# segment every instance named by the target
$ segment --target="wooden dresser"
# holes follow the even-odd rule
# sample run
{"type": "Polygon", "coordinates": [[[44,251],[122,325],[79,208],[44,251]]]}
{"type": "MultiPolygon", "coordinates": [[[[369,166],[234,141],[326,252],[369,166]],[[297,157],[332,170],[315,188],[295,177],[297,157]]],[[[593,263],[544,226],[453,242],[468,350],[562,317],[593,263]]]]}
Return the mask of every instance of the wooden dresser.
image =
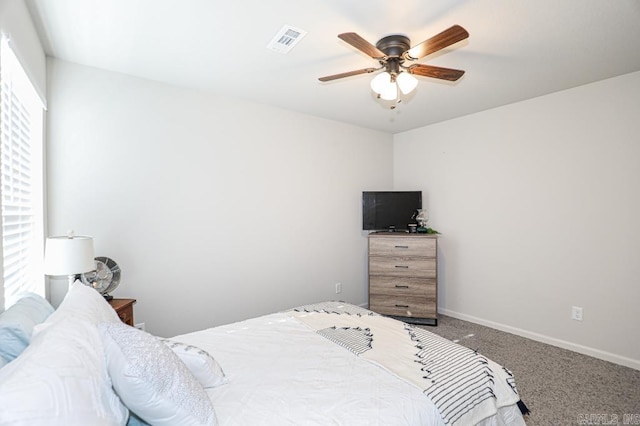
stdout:
{"type": "Polygon", "coordinates": [[[421,324],[437,325],[437,237],[432,234],[382,233],[371,233],[369,237],[369,309],[378,313],[395,317],[404,321],[421,324]]]}

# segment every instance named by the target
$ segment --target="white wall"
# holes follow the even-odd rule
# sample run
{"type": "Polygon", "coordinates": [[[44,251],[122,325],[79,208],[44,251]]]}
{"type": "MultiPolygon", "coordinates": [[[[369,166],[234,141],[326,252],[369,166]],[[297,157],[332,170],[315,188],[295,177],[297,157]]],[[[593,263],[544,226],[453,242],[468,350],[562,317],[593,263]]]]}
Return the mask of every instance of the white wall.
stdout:
{"type": "Polygon", "coordinates": [[[394,140],[394,184],[396,188],[417,187],[422,189],[430,217],[429,225],[441,231],[439,306],[441,312],[511,331],[640,369],[640,350],[638,304],[640,292],[640,76],[638,72],[395,135],[394,140]],[[571,306],[584,307],[584,321],[578,322],[570,320],[571,306]]]}
{"type": "MultiPolygon", "coordinates": [[[[96,255],[112,257],[123,269],[122,282],[114,296],[136,298],[135,321],[145,323],[149,332],[165,336],[196,330],[303,304],[338,298],[358,304],[367,303],[366,266],[366,241],[361,232],[361,190],[392,187],[392,135],[256,104],[192,91],[51,59],[49,65],[48,192],[49,234],[64,234],[68,228],[95,237],[96,255]],[[342,282],[343,294],[335,295],[334,283],[342,282]]],[[[65,280],[50,283],[59,300],[66,290],[65,280]]]]}

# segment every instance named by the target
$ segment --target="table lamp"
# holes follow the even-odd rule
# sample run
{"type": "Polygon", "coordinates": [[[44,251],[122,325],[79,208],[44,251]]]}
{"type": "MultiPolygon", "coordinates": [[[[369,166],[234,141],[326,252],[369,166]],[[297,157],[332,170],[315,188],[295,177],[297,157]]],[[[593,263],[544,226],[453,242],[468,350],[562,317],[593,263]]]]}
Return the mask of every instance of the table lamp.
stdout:
{"type": "Polygon", "coordinates": [[[61,276],[68,275],[70,288],[77,274],[85,273],[96,269],[94,258],[93,238],[86,236],[74,236],[71,231],[68,236],[47,237],[45,247],[44,274],[51,276],[61,276]]]}

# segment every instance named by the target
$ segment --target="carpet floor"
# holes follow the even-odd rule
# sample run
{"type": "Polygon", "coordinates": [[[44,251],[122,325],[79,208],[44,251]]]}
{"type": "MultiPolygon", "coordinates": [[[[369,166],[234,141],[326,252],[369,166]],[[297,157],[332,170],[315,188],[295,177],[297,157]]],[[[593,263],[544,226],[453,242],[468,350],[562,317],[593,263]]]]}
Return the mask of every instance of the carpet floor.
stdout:
{"type": "Polygon", "coordinates": [[[640,425],[640,371],[487,327],[439,314],[437,327],[424,326],[427,330],[475,350],[512,371],[516,379],[516,383],[521,399],[532,412],[524,418],[528,426],[569,425],[640,425]]]}

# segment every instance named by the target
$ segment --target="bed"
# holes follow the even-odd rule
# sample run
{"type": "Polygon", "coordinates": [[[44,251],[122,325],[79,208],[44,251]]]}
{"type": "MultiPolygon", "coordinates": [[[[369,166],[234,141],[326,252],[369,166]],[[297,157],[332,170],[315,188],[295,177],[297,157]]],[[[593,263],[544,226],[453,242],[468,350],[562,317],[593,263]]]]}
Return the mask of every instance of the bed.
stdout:
{"type": "Polygon", "coordinates": [[[107,303],[92,289],[76,282],[58,309],[33,329],[29,343],[23,352],[0,369],[0,425],[73,425],[77,424],[108,425],[266,425],[524,425],[520,401],[513,377],[509,371],[479,354],[418,327],[376,314],[360,307],[340,302],[327,302],[303,306],[231,324],[163,339],[122,324],[107,303]]]}

